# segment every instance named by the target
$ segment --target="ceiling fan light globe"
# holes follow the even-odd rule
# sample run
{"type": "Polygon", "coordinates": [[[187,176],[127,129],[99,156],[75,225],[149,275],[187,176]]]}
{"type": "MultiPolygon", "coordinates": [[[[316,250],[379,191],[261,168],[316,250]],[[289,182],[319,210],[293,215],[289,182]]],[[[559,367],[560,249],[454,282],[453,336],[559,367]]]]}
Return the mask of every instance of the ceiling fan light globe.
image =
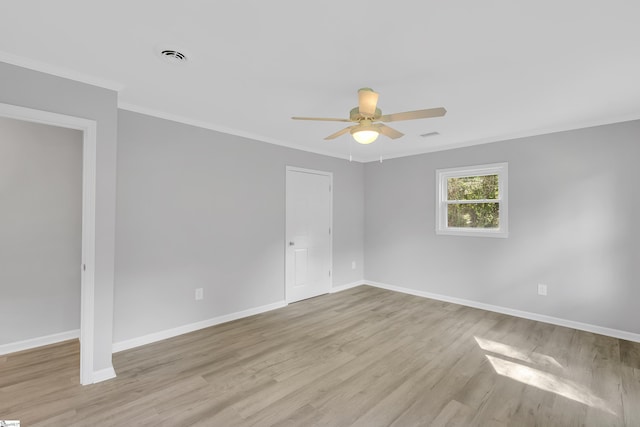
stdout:
{"type": "Polygon", "coordinates": [[[353,138],[360,144],[369,144],[375,141],[379,137],[379,132],[372,130],[360,130],[352,134],[353,138]]]}

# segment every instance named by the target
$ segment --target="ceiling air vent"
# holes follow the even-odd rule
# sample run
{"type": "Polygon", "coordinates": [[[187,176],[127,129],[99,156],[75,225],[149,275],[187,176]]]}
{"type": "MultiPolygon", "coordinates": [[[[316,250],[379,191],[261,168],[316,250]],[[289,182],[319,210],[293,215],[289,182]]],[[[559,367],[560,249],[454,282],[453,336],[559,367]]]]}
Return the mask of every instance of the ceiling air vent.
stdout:
{"type": "Polygon", "coordinates": [[[439,135],[439,132],[428,132],[430,133],[425,133],[420,135],[420,137],[427,138],[427,137],[431,137],[439,135]]]}
{"type": "Polygon", "coordinates": [[[180,52],[176,50],[164,50],[160,51],[160,56],[164,59],[169,62],[176,63],[186,62],[187,60],[187,56],[183,53],[180,52]]]}

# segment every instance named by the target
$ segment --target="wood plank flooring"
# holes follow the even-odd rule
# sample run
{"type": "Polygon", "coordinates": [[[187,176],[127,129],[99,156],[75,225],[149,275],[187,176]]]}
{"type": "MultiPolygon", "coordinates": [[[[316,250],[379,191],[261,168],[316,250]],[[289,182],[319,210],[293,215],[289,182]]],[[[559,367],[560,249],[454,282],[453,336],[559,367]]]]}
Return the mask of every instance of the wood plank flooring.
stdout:
{"type": "Polygon", "coordinates": [[[361,287],[292,304],[285,308],[221,325],[113,355],[117,379],[85,387],[79,385],[79,345],[73,341],[0,357],[0,419],[20,419],[25,426],[374,426],[640,426],[640,344],[365,286],[361,287]]]}

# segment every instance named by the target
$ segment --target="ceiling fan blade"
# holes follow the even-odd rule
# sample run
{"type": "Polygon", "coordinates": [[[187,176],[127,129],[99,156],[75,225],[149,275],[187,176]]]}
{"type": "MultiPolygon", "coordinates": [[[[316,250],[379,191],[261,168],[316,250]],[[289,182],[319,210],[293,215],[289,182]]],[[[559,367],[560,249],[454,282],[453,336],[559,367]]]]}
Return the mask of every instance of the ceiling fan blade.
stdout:
{"type": "Polygon", "coordinates": [[[334,139],[344,134],[349,132],[354,126],[350,126],[326,137],[325,140],[329,140],[334,139]]]}
{"type": "Polygon", "coordinates": [[[375,115],[378,98],[380,95],[369,88],[363,88],[358,91],[359,105],[359,113],[365,116],[372,117],[375,115]]]}
{"type": "Polygon", "coordinates": [[[401,137],[405,135],[404,134],[390,127],[383,124],[376,124],[376,128],[380,131],[379,132],[388,137],[392,139],[396,139],[401,137]]]}
{"type": "Polygon", "coordinates": [[[418,119],[438,117],[444,116],[446,113],[446,109],[442,107],[435,108],[398,113],[395,113],[381,116],[379,120],[385,122],[390,122],[397,121],[418,119]]]}
{"type": "Polygon", "coordinates": [[[303,120],[324,121],[345,122],[350,122],[352,121],[348,119],[334,118],[324,118],[304,117],[292,117],[292,119],[297,120],[303,120]]]}

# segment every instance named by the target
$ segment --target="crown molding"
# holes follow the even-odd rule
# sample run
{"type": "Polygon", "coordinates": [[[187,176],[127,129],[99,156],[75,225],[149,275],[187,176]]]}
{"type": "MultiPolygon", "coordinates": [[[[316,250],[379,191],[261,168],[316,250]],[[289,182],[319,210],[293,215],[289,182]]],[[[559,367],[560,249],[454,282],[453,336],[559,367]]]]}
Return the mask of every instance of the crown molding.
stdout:
{"type": "Polygon", "coordinates": [[[43,62],[0,51],[0,62],[4,62],[13,65],[71,80],[119,92],[124,89],[124,85],[120,83],[85,74],[66,68],[57,66],[43,62]]]}
{"type": "MultiPolygon", "coordinates": [[[[455,149],[491,143],[508,141],[530,137],[583,129],[626,122],[631,121],[640,120],[640,112],[631,114],[594,120],[590,120],[540,128],[521,131],[490,137],[450,143],[431,147],[418,149],[395,155],[387,156],[382,155],[383,161],[392,159],[455,149]]],[[[379,161],[379,155],[359,159],[360,162],[365,163],[375,162],[379,161]]]]}
{"type": "MultiPolygon", "coordinates": [[[[122,102],[118,102],[118,108],[120,109],[150,116],[176,122],[187,125],[215,131],[271,144],[302,151],[340,159],[349,160],[348,156],[338,155],[328,151],[309,148],[257,134],[252,133],[211,123],[157,110],[139,105],[122,102]]],[[[362,161],[353,157],[353,162],[360,162],[362,161]]]]}

